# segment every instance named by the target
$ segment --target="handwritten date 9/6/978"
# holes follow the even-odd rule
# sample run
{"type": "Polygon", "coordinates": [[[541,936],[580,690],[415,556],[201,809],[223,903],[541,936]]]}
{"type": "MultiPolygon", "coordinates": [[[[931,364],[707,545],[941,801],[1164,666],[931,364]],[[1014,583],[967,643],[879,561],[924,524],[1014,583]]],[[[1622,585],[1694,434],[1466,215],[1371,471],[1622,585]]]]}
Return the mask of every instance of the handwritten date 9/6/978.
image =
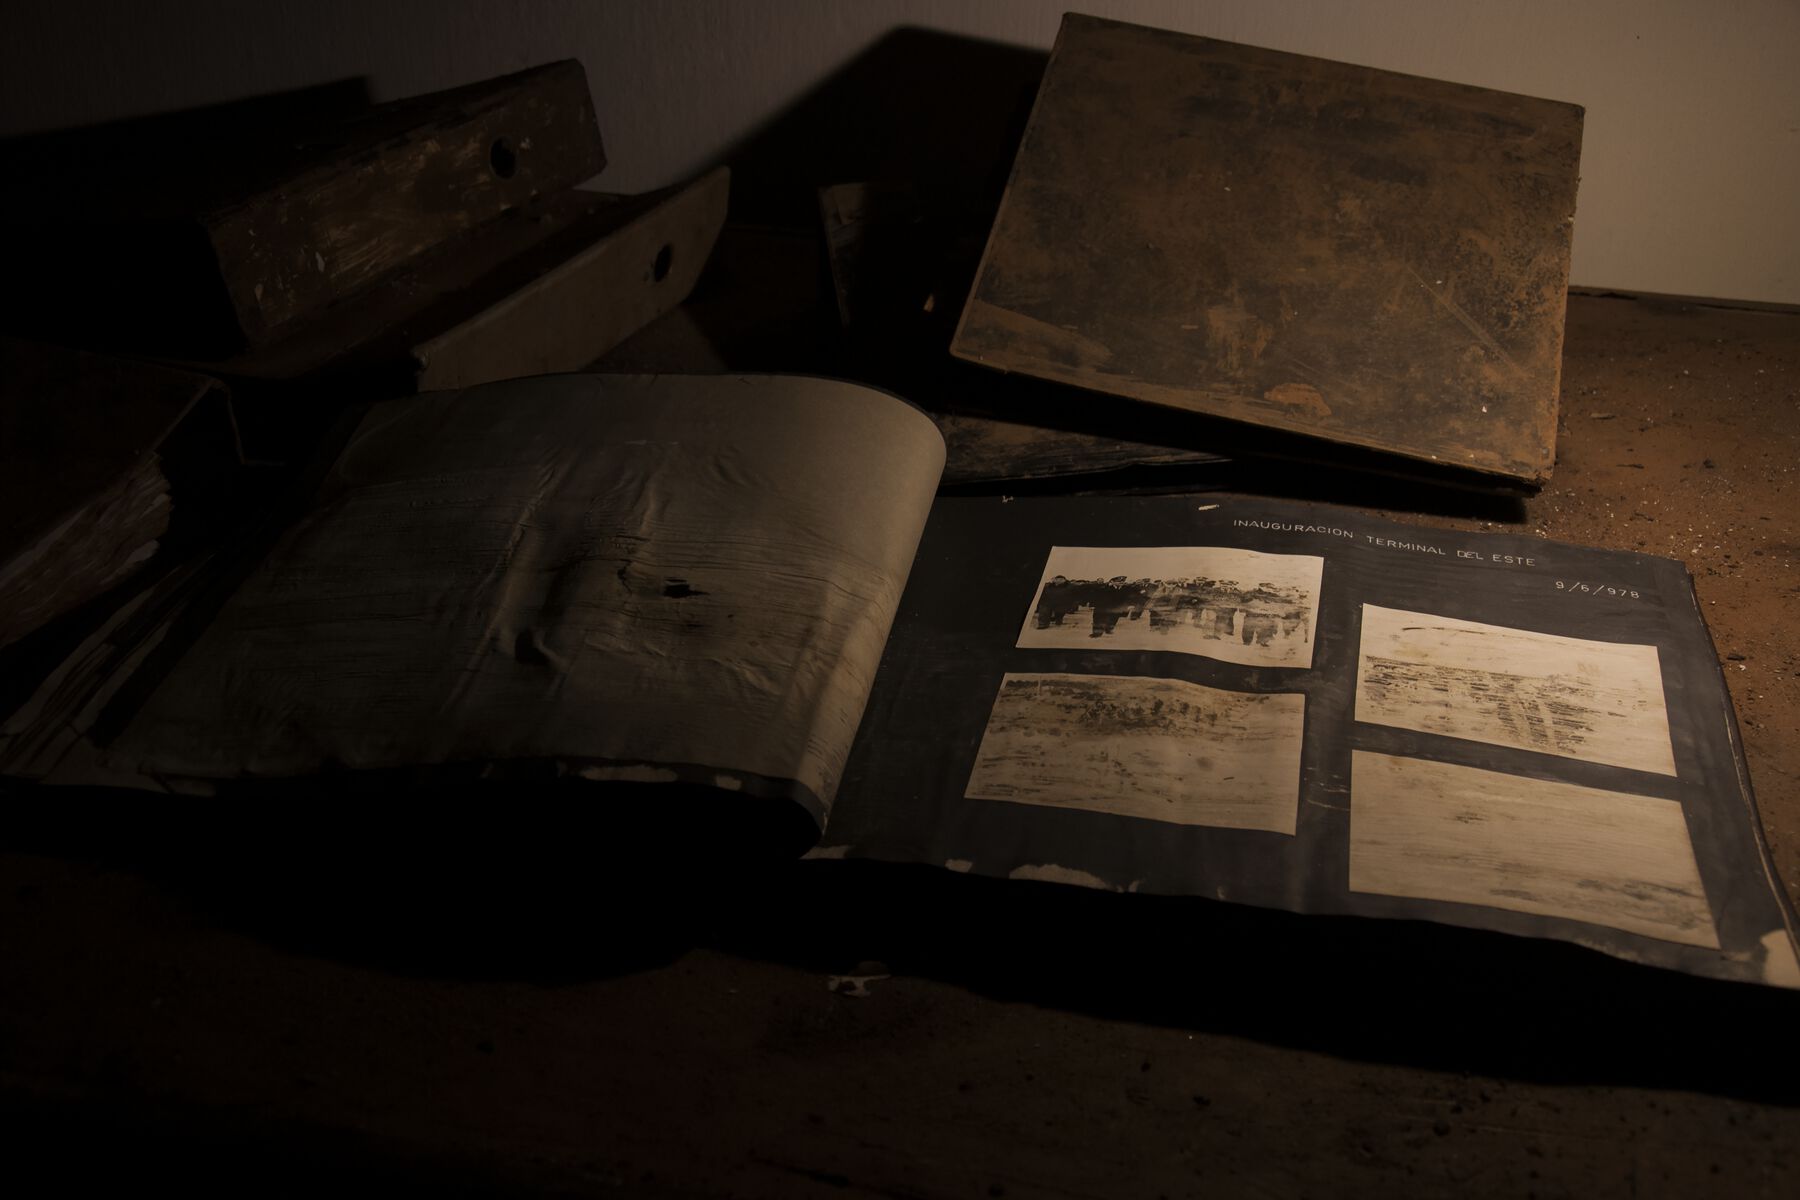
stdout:
{"type": "MultiPolygon", "coordinates": [[[[1627,600],[1642,600],[1643,596],[1638,589],[1586,580],[1555,579],[1551,582],[1555,590],[1571,596],[1602,597],[1627,600]]],[[[1459,559],[1482,561],[1496,565],[1535,568],[1537,564],[1535,557],[1500,553],[1485,553],[1469,550],[1459,549],[1454,552],[1459,559]]]]}
{"type": "Polygon", "coordinates": [[[1630,588],[1587,581],[1559,579],[1553,582],[1555,589],[1571,596],[1586,596],[1638,600],[1643,598],[1639,590],[1630,588]]]}

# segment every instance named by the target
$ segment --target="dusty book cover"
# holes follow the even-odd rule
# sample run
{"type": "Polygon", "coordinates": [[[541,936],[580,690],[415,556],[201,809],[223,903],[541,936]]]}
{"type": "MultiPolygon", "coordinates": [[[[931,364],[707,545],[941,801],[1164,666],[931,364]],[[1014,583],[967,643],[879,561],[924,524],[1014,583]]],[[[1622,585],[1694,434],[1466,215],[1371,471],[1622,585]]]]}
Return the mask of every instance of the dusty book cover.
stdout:
{"type": "Polygon", "coordinates": [[[1553,464],[1561,355],[1583,117],[1579,106],[1071,14],[1064,20],[951,349],[968,361],[1104,393],[1376,450],[1528,486],[1543,482],[1553,464]]]}

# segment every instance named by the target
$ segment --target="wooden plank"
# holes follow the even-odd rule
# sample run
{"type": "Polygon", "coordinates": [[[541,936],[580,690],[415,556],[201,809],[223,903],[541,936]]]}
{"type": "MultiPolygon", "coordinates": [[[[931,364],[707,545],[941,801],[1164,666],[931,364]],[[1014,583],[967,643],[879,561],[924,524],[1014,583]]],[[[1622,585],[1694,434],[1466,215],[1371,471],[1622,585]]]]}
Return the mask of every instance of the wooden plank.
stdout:
{"type": "Polygon", "coordinates": [[[490,223],[466,238],[427,254],[279,341],[205,367],[233,380],[285,383],[310,379],[356,379],[392,393],[453,386],[547,370],[585,367],[659,314],[681,303],[699,275],[722,225],[729,187],[729,173],[721,168],[689,184],[642,196],[625,197],[577,189],[541,199],[490,223]],[[657,278],[664,246],[670,251],[657,278]]]}
{"type": "Polygon", "coordinates": [[[200,374],[4,337],[0,339],[0,453],[0,511],[5,513],[5,537],[0,539],[0,552],[8,553],[63,520],[87,498],[154,450],[202,395],[218,387],[217,382],[200,374]]]}
{"type": "Polygon", "coordinates": [[[524,375],[572,371],[587,367],[636,331],[680,303],[694,287],[723,226],[729,191],[729,171],[720,167],[688,186],[670,192],[613,230],[596,237],[568,257],[470,317],[414,346],[419,391],[459,387],[524,375]]]}
{"type": "Polygon", "coordinates": [[[205,475],[235,463],[228,400],[218,381],[195,373],[0,337],[0,577],[0,646],[5,646],[116,585],[143,567],[171,527],[177,476],[187,479],[190,466],[205,475]],[[209,409],[206,436],[192,439],[207,462],[190,464],[188,451],[169,444],[192,410],[205,401],[209,409]]]}
{"type": "Polygon", "coordinates": [[[966,360],[1117,395],[1311,435],[1537,484],[1553,462],[1565,297],[1583,110],[1571,105],[1072,15],[1066,18],[951,350],[966,360]]]}
{"type": "Polygon", "coordinates": [[[584,369],[657,317],[680,306],[703,270],[724,219],[730,179],[723,167],[691,183],[642,196],[626,197],[575,189],[534,202],[418,259],[272,343],[220,361],[181,360],[231,382],[249,456],[288,462],[314,444],[345,402],[548,372],[584,369]]]}
{"type": "Polygon", "coordinates": [[[947,443],[948,455],[943,481],[946,486],[1083,477],[1146,467],[1215,468],[1230,461],[1226,457],[1208,452],[1105,437],[973,415],[937,415],[936,419],[947,443]]]}
{"type": "Polygon", "coordinates": [[[328,155],[201,218],[242,330],[253,343],[266,341],[285,325],[319,310],[421,254],[539,195],[579,184],[601,171],[605,158],[584,71],[577,61],[567,60],[485,82],[407,101],[352,123],[328,155]]]}

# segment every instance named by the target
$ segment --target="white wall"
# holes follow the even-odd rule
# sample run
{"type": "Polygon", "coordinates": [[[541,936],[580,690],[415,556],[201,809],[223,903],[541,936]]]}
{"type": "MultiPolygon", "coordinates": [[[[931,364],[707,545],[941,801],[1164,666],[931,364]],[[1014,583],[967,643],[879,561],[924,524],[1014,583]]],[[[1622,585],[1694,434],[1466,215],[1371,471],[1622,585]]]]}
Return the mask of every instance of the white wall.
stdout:
{"type": "Polygon", "coordinates": [[[9,0],[0,43],[0,135],[195,105],[363,74],[381,99],[431,90],[561,57],[579,57],[587,67],[612,161],[603,181],[610,190],[638,191],[693,173],[774,112],[898,25],[920,26],[1047,49],[1063,8],[1583,104],[1587,118],[1572,277],[1580,285],[1800,304],[1800,3],[1795,0],[1206,0],[671,0],[661,3],[626,0],[134,0],[9,0]]]}

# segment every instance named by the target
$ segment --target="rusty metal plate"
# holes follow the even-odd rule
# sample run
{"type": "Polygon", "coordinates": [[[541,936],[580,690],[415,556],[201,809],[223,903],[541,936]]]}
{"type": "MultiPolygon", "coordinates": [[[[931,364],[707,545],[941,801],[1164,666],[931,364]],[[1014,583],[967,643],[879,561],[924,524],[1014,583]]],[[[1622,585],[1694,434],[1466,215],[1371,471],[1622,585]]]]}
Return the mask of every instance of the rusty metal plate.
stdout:
{"type": "Polygon", "coordinates": [[[951,351],[966,360],[1102,392],[1236,419],[1536,484],[1553,464],[1562,335],[1583,119],[1577,106],[1070,14],[1061,29],[951,351]]]}

